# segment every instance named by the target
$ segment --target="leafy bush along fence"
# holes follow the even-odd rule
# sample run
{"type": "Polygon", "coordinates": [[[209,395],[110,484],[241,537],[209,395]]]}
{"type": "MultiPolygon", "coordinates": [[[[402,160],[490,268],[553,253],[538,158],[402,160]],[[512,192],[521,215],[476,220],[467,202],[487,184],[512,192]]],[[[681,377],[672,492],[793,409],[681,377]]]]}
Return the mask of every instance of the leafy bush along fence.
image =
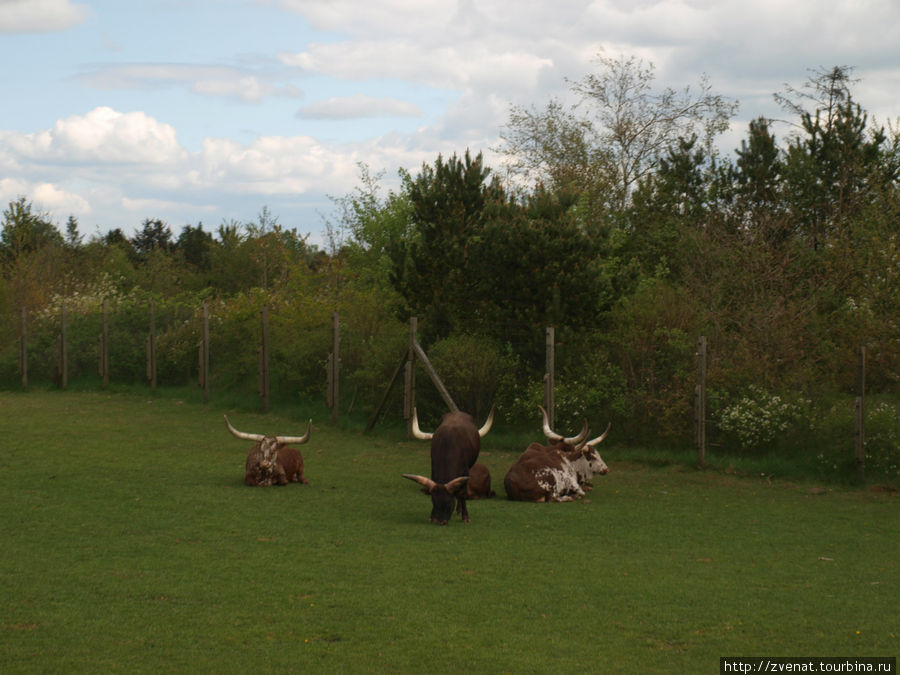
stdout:
{"type": "MultiPolygon", "coordinates": [[[[700,465],[705,462],[708,444],[718,453],[725,447],[745,456],[779,458],[803,457],[809,469],[821,475],[855,476],[860,479],[870,476],[884,477],[896,481],[900,476],[900,407],[895,395],[866,396],[865,347],[860,347],[858,361],[858,396],[791,391],[772,391],[755,384],[735,388],[707,389],[707,359],[705,338],[701,337],[697,347],[698,381],[695,391],[695,437],[700,465]]],[[[714,373],[711,379],[721,379],[722,373],[714,373]]]]}
{"type": "MultiPolygon", "coordinates": [[[[857,417],[854,397],[823,391],[780,391],[758,385],[731,381],[719,355],[709,371],[709,409],[699,415],[691,392],[698,379],[694,350],[686,335],[665,335],[669,351],[662,355],[638,350],[618,358],[610,345],[563,331],[546,354],[555,358],[556,367],[526,362],[521,344],[468,335],[453,335],[428,346],[429,359],[459,407],[483,417],[493,402],[505,422],[536,429],[536,406],[548,402],[543,377],[551,377],[557,429],[577,430],[585,417],[597,426],[611,419],[619,440],[634,443],[672,444],[683,447],[690,436],[691,418],[708,423],[709,455],[799,460],[821,474],[854,476],[863,465],[868,476],[900,477],[900,409],[895,395],[872,396],[857,417]],[[862,420],[865,435],[857,431],[862,420]]],[[[208,299],[198,308],[196,295],[188,300],[124,296],[90,304],[62,303],[31,315],[23,311],[16,335],[8,330],[0,357],[0,385],[7,387],[54,382],[61,387],[69,380],[100,386],[109,383],[181,386],[199,383],[206,396],[270,394],[276,402],[335,399],[338,388],[340,414],[357,413],[367,418],[385,396],[385,413],[399,418],[405,410],[401,386],[386,396],[386,388],[409,346],[409,327],[396,321],[372,325],[370,317],[343,316],[339,321],[319,303],[301,304],[254,292],[223,300],[208,299]],[[267,328],[263,328],[263,307],[267,307],[267,328]],[[262,360],[268,376],[260,378],[262,360]]],[[[416,404],[425,424],[436,423],[447,406],[425,372],[419,370],[423,386],[416,388],[416,404]]],[[[522,344],[532,353],[543,348],[542,328],[521,333],[522,344]]]]}
{"type": "MultiPolygon", "coordinates": [[[[119,298],[85,307],[63,303],[53,309],[33,314],[22,311],[13,349],[8,346],[0,354],[0,382],[9,387],[51,383],[64,388],[71,380],[99,385],[147,383],[149,387],[199,384],[208,398],[209,392],[256,392],[283,398],[306,398],[326,394],[328,354],[333,348],[335,328],[331,316],[310,315],[281,303],[262,304],[263,297],[241,297],[228,302],[208,301],[199,307],[170,300],[119,298]]],[[[396,341],[385,335],[364,337],[345,327],[341,359],[350,372],[344,376],[350,409],[358,398],[367,399],[369,392],[359,393],[365,379],[375,381],[388,377],[381,372],[382,353],[401,353],[403,334],[396,341]]]]}

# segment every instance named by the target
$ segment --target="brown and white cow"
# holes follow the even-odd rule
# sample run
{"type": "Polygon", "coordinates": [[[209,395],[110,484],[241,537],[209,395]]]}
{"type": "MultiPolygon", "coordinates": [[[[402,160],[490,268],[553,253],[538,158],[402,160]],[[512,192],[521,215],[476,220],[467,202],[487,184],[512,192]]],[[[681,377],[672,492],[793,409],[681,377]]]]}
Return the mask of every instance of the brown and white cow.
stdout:
{"type": "Polygon", "coordinates": [[[244,483],[250,486],[270,486],[274,484],[285,485],[289,482],[309,483],[303,476],[303,461],[301,453],[297,449],[286,447],[290,444],[303,444],[309,440],[311,428],[311,420],[309,420],[307,431],[303,436],[270,436],[241,432],[232,426],[226,415],[225,422],[230,433],[240,439],[255,442],[246,459],[244,483]]]}
{"type": "Polygon", "coordinates": [[[452,515],[454,505],[463,522],[470,522],[466,504],[466,485],[470,479],[470,470],[475,463],[480,450],[480,440],[490,431],[495,413],[493,407],[482,428],[477,428],[471,414],[456,411],[444,414],[440,424],[432,434],[420,431],[415,408],[413,412],[412,431],[415,438],[431,441],[431,477],[409,474],[402,476],[420,484],[431,497],[433,506],[430,518],[431,522],[445,526],[452,515]]]}
{"type": "Polygon", "coordinates": [[[583,497],[586,489],[592,489],[591,480],[595,474],[605,475],[609,469],[594,447],[605,439],[610,429],[609,425],[602,435],[591,440],[585,440],[587,433],[586,425],[578,436],[565,438],[550,429],[546,411],[541,408],[544,417],[543,430],[551,445],[532,443],[509,470],[504,480],[504,484],[508,498],[512,500],[541,502],[550,501],[570,501],[583,497]]]}

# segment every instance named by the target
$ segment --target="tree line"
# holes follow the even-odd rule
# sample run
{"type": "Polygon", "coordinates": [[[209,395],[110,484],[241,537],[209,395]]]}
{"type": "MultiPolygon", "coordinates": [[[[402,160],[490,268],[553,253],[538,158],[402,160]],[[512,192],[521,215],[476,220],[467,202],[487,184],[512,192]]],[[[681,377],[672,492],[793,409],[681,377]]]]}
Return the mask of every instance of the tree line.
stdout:
{"type": "MultiPolygon", "coordinates": [[[[359,186],[335,202],[335,216],[327,222],[328,250],[317,249],[264,208],[255,223],[223,223],[213,231],[186,224],[177,236],[160,220],[146,219],[131,238],[118,229],[85,242],[73,217],[62,233],[23,197],[5,209],[0,244],[0,310],[6,318],[0,379],[10,382],[18,313],[27,306],[38,322],[64,299],[95,313],[100,296],[116,298],[122,308],[154,298],[173,309],[170,336],[175,380],[189,377],[191,317],[203,300],[214,302],[222,327],[220,355],[252,335],[259,305],[273,306],[284,345],[276,358],[285,390],[313,396],[324,383],[315,373],[327,355],[331,312],[342,316],[343,368],[358,407],[374,404],[401,355],[408,318],[418,316],[420,338],[432,352],[460,406],[479,414],[496,401],[511,420],[530,421],[541,399],[545,327],[556,327],[558,396],[562,422],[610,416],[626,437],[640,442],[689,442],[696,339],[705,334],[709,345],[708,379],[724,420],[752,389],[763,402],[790,391],[799,409],[803,400],[832,401],[853,393],[858,381],[855,353],[861,344],[868,348],[868,390],[887,395],[897,392],[900,343],[896,289],[900,287],[900,129],[876,123],[853,96],[852,67],[813,71],[807,83],[777,94],[787,120],[754,119],[732,157],[717,147],[737,108],[702,79],[696,89],[659,88],[651,65],[625,58],[597,60],[596,71],[570,84],[574,103],[553,100],[532,108],[512,107],[497,152],[505,158],[504,172],[468,150],[401,173],[400,188],[385,191],[381,176],[361,165],[359,186]]],[[[254,369],[246,357],[219,357],[219,386],[232,386],[254,369]]],[[[800,413],[785,434],[795,445],[830,413],[821,408],[800,413]]],[[[746,424],[769,424],[762,413],[746,424]]]]}

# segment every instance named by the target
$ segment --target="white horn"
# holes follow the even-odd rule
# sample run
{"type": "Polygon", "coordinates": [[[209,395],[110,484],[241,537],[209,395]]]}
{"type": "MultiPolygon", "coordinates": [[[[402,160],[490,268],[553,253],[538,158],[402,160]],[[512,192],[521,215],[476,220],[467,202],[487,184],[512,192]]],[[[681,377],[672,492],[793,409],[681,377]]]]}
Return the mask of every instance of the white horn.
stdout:
{"type": "Polygon", "coordinates": [[[592,447],[598,444],[604,440],[607,436],[610,430],[611,426],[611,421],[607,427],[603,434],[594,439],[589,441],[584,445],[587,447],[592,447]]]}
{"type": "Polygon", "coordinates": [[[430,491],[435,485],[434,481],[426,477],[420,475],[406,474],[402,474],[403,477],[416,482],[420,484],[428,490],[430,491]]]}
{"type": "Polygon", "coordinates": [[[275,439],[277,443],[284,444],[301,444],[305,443],[309,440],[311,429],[311,420],[310,418],[305,436],[276,436],[275,439]]]}
{"type": "Polygon", "coordinates": [[[492,406],[488,417],[483,426],[479,429],[478,433],[481,438],[484,438],[491,428],[494,420],[495,407],[492,406]]]}
{"type": "Polygon", "coordinates": [[[423,440],[431,440],[433,436],[433,433],[425,433],[420,430],[417,418],[417,412],[414,406],[411,427],[413,436],[418,439],[423,440]]]}
{"type": "Polygon", "coordinates": [[[225,422],[228,429],[234,436],[240,439],[254,441],[254,442],[263,440],[264,435],[241,432],[234,428],[229,421],[226,414],[225,417],[225,422]]]}
{"type": "Polygon", "coordinates": [[[543,421],[542,426],[543,432],[548,439],[554,441],[562,441],[569,444],[576,444],[585,439],[589,431],[588,422],[584,421],[581,432],[575,436],[571,437],[564,437],[551,429],[549,425],[549,415],[543,406],[538,406],[542,413],[543,421]]]}

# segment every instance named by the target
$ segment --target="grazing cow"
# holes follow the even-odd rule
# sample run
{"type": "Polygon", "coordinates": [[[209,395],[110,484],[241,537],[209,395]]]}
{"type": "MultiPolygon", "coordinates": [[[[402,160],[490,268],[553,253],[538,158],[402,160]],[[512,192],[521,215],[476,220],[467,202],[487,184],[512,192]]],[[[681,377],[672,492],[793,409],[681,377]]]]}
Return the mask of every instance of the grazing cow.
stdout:
{"type": "Polygon", "coordinates": [[[489,470],[484,464],[476,462],[471,468],[469,472],[469,480],[466,486],[466,499],[490,498],[495,496],[495,491],[491,489],[491,479],[489,470]]]}
{"type": "Polygon", "coordinates": [[[431,478],[410,474],[402,474],[405,478],[418,482],[432,498],[433,507],[430,518],[431,522],[445,526],[452,515],[454,503],[463,522],[470,522],[466,504],[466,485],[469,480],[470,471],[478,456],[481,438],[488,433],[493,423],[494,411],[493,407],[482,428],[477,428],[471,415],[461,412],[451,412],[444,415],[440,424],[432,434],[420,431],[415,408],[413,412],[412,427],[413,435],[418,439],[431,441],[431,478]]]}
{"type": "Polygon", "coordinates": [[[543,430],[551,444],[547,446],[532,442],[503,479],[508,498],[512,500],[541,502],[550,501],[570,501],[584,496],[585,489],[592,489],[590,482],[595,474],[606,475],[608,468],[595,447],[607,437],[610,427],[600,436],[586,442],[587,428],[583,428],[582,433],[575,437],[565,438],[550,429],[546,412],[541,408],[544,418],[543,430]]]}
{"type": "Polygon", "coordinates": [[[226,415],[225,420],[228,430],[238,439],[255,441],[246,459],[244,483],[250,486],[270,486],[274,484],[285,485],[289,482],[308,483],[303,476],[303,462],[301,453],[297,450],[287,447],[290,443],[302,444],[308,441],[311,428],[311,419],[304,436],[269,436],[240,432],[232,426],[226,415]]]}

